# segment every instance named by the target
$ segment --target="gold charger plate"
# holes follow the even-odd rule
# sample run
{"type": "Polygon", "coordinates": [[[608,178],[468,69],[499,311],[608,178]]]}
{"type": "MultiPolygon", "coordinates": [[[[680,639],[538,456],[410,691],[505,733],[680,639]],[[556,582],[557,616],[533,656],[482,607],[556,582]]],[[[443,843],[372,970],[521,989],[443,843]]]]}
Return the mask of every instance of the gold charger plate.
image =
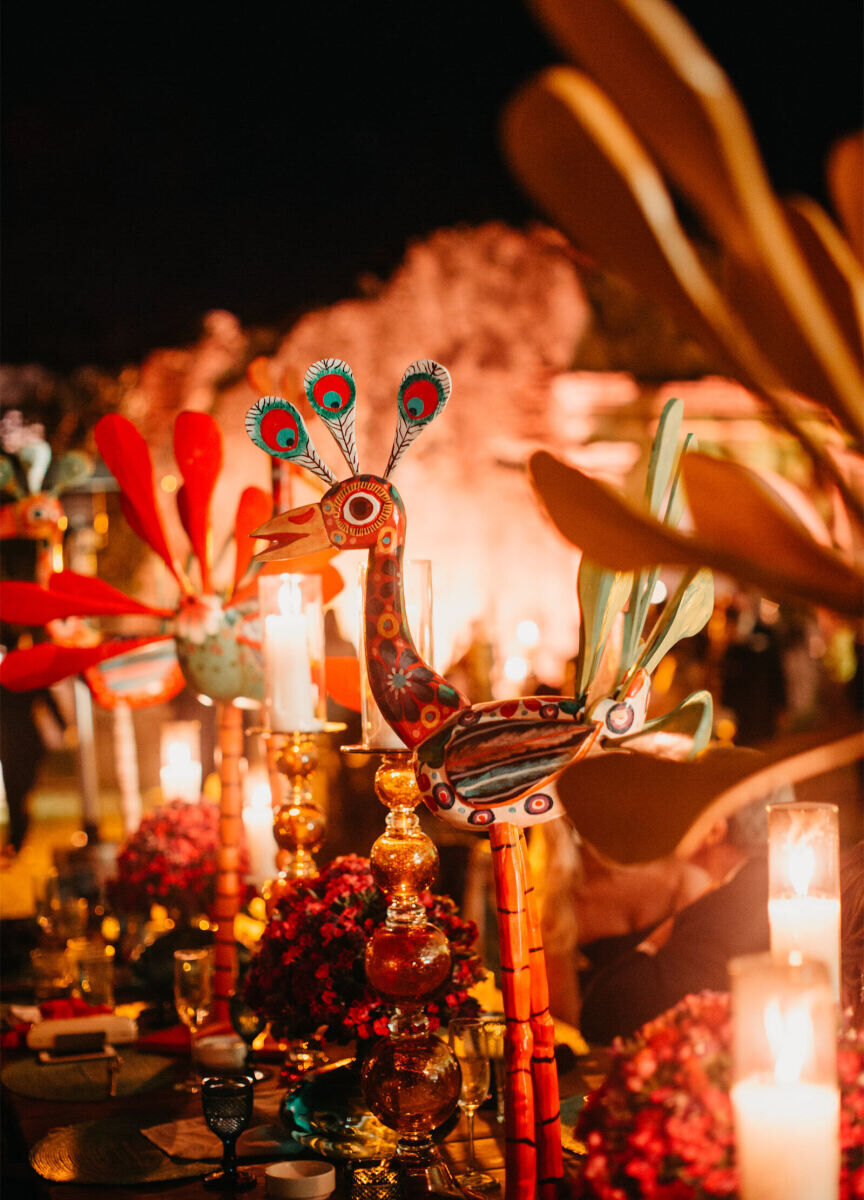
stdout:
{"type": "Polygon", "coordinates": [[[201,1176],[213,1169],[213,1163],[176,1161],[165,1155],[140,1132],[139,1126],[148,1122],[140,1115],[93,1120],[52,1130],[31,1148],[29,1159],[33,1169],[47,1181],[62,1183],[121,1185],[138,1184],[201,1176]]]}

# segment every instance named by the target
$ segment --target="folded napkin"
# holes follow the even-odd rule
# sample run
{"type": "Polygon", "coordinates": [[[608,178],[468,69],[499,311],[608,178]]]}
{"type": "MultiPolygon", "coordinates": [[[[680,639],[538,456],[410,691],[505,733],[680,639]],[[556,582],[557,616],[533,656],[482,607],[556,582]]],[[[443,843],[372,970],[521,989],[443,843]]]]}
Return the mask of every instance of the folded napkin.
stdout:
{"type": "MultiPolygon", "coordinates": [[[[272,1091],[255,1098],[251,1127],[238,1138],[236,1150],[239,1157],[262,1159],[271,1157],[276,1158],[298,1153],[304,1149],[279,1122],[279,1107],[283,1097],[282,1091],[272,1091]]],[[[208,1129],[203,1117],[194,1117],[151,1127],[141,1131],[146,1138],[172,1158],[196,1160],[222,1158],[222,1145],[218,1137],[208,1129]]]]}
{"type": "MultiPolygon", "coordinates": [[[[49,1022],[49,1031],[59,1021],[111,1014],[112,1010],[104,1005],[92,1006],[77,998],[71,998],[45,1001],[38,1006],[9,1006],[9,1015],[5,1022],[6,1027],[0,1037],[0,1046],[5,1049],[18,1049],[25,1043],[32,1045],[29,1039],[30,1030],[35,1026],[49,1022]]],[[[53,1043],[53,1033],[47,1041],[35,1044],[35,1048],[45,1049],[53,1043]]]]}

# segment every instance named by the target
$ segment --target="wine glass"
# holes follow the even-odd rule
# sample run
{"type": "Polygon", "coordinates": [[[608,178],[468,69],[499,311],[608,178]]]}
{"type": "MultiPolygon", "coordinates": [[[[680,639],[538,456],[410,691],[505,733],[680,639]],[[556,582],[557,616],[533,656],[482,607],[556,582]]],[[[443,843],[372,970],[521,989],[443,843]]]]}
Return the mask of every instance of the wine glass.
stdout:
{"type": "Polygon", "coordinates": [[[506,1024],[503,1012],[484,1014],[481,1019],[486,1033],[487,1050],[494,1073],[496,1089],[496,1118],[499,1123],[503,1123],[505,1118],[505,1044],[506,1024]]]}
{"type": "Polygon", "coordinates": [[[486,1033],[482,1019],[472,1018],[457,1018],[450,1023],[449,1030],[450,1045],[460,1065],[462,1080],[459,1102],[460,1109],[466,1114],[468,1126],[468,1160],[465,1171],[456,1176],[457,1182],[467,1190],[482,1191],[498,1190],[499,1184],[493,1177],[481,1171],[475,1159],[474,1134],[474,1117],[477,1109],[487,1096],[490,1083],[490,1068],[486,1033]]]}
{"type": "Polygon", "coordinates": [[[201,1088],[203,1113],[207,1126],[219,1137],[223,1144],[222,1169],[204,1177],[203,1185],[206,1190],[233,1192],[245,1192],[255,1187],[256,1179],[251,1173],[237,1170],[236,1142],[241,1132],[249,1126],[253,1109],[253,1081],[247,1076],[212,1076],[204,1079],[201,1088]]]}
{"type": "Polygon", "coordinates": [[[210,950],[206,948],[187,950],[180,949],[174,952],[174,1000],[178,1015],[190,1031],[191,1043],[191,1068],[186,1078],[174,1085],[176,1089],[195,1094],[200,1090],[196,1065],[196,1034],[203,1024],[209,1012],[211,1000],[211,980],[212,972],[210,950]]]}
{"type": "Polygon", "coordinates": [[[267,1020],[246,1002],[242,987],[239,986],[231,997],[229,1003],[229,1016],[233,1029],[246,1045],[246,1052],[243,1070],[256,1084],[267,1078],[267,1074],[252,1064],[252,1049],[254,1041],[266,1026],[267,1020]]]}

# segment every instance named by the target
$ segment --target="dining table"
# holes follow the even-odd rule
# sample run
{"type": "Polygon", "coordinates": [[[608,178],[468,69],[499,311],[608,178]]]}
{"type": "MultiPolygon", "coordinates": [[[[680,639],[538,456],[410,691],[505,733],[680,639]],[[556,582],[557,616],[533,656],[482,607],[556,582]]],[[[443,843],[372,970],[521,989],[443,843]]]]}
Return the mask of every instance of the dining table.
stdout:
{"type": "MultiPolygon", "coordinates": [[[[2,1189],[3,1200],[94,1200],[144,1200],[166,1196],[181,1200],[208,1195],[202,1187],[202,1171],[183,1179],[148,1180],[144,1183],[124,1183],[120,1178],[120,1153],[117,1183],[81,1183],[72,1178],[62,1182],[41,1177],[30,1163],[35,1148],[44,1147],[47,1134],[93,1121],[92,1136],[103,1141],[103,1153],[110,1157],[128,1129],[140,1130],[202,1116],[200,1096],[176,1090],[173,1083],[186,1066],[179,1057],[167,1075],[160,1070],[165,1059],[158,1059],[155,1085],[143,1090],[124,1090],[122,1061],[119,1076],[121,1086],[113,1088],[106,1068],[104,1090],[98,1096],[83,1088],[80,1095],[71,1095],[67,1086],[54,1096],[22,1094],[17,1079],[32,1077],[32,1055],[22,1048],[2,1055],[2,1189]]],[[[566,1046],[559,1048],[559,1077],[562,1097],[570,1097],[570,1107],[562,1103],[563,1111],[575,1112],[581,1097],[602,1081],[606,1054],[601,1048],[577,1056],[566,1046]]],[[[503,1126],[497,1119],[493,1105],[479,1110],[475,1125],[475,1151],[478,1165],[502,1184],[503,1197],[504,1167],[503,1126]]],[[[461,1115],[440,1143],[441,1155],[456,1174],[467,1162],[467,1124],[461,1115]]],[[[264,1069],[267,1077],[255,1089],[255,1101],[274,1109],[285,1090],[276,1064],[264,1069]]],[[[258,1158],[243,1157],[240,1166],[256,1175],[257,1187],[250,1195],[265,1195],[265,1171],[274,1160],[272,1153],[258,1158]]],[[[579,1173],[579,1153],[565,1122],[565,1163],[568,1174],[579,1173]]],[[[137,1064],[145,1057],[140,1048],[122,1048],[119,1056],[137,1064]]],[[[344,1194],[344,1174],[337,1159],[337,1197],[344,1194]]],[[[217,1169],[215,1157],[207,1169],[217,1169]]],[[[49,1066],[38,1069],[49,1072],[55,1069],[49,1066]]]]}

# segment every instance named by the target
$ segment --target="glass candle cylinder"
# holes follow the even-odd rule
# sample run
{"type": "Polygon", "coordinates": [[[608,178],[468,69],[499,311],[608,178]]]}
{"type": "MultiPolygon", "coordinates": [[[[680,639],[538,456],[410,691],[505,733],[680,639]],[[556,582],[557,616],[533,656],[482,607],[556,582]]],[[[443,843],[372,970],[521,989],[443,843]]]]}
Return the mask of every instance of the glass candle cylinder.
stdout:
{"type": "Polygon", "coordinates": [[[265,666],[265,694],[268,724],[271,730],[279,732],[315,731],[324,728],[326,697],[324,679],[324,631],[321,575],[278,574],[259,577],[259,594],[265,666]]]}
{"type": "MultiPolygon", "coordinates": [[[[409,629],[419,656],[426,664],[433,665],[434,651],[432,608],[432,585],[431,562],[427,560],[412,560],[406,564],[403,570],[405,613],[409,629]]],[[[363,616],[366,585],[366,564],[359,567],[360,604],[359,655],[360,662],[363,745],[371,749],[404,750],[404,743],[387,722],[374,699],[368,677],[363,616]]]]}
{"type": "Polygon", "coordinates": [[[166,722],[162,727],[160,738],[160,781],[163,800],[179,799],[189,802],[199,801],[201,795],[202,777],[200,722],[194,720],[166,722]]]}
{"type": "Polygon", "coordinates": [[[836,1074],[836,1020],[829,976],[825,963],[813,961],[781,962],[769,954],[734,959],[730,964],[733,1001],[733,1083],[731,1094],[735,1125],[741,1200],[837,1200],[840,1167],[839,1096],[836,1074]]]}
{"type": "Polygon", "coordinates": [[[834,804],[796,803],[768,805],[769,861],[769,916],[772,953],[780,960],[791,955],[824,961],[829,970],[835,1001],[840,1001],[840,904],[838,810],[834,804]]]}
{"type": "Polygon", "coordinates": [[[243,822],[249,863],[248,878],[258,891],[267,880],[272,879],[276,872],[276,848],[273,836],[273,810],[271,784],[264,769],[249,773],[244,782],[243,822]]]}

